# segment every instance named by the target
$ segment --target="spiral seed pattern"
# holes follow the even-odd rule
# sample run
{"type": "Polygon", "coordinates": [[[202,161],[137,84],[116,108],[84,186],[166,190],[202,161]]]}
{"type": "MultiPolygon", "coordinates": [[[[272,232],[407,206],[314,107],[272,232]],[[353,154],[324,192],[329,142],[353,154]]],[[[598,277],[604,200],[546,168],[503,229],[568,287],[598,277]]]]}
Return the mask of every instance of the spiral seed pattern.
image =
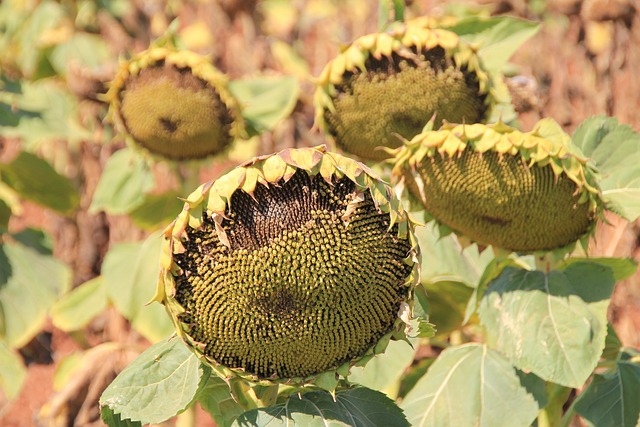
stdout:
{"type": "Polygon", "coordinates": [[[197,229],[187,228],[186,252],[173,256],[182,273],[175,276],[176,299],[186,310],[180,317],[190,338],[203,345],[205,356],[216,363],[267,379],[306,377],[329,370],[360,357],[392,329],[401,303],[407,300],[410,291],[405,281],[413,267],[404,262],[411,249],[410,241],[398,238],[396,225],[389,229],[390,217],[376,208],[368,192],[355,202],[356,185],[347,178],[336,179],[330,184],[319,175],[311,176],[304,170],[298,170],[289,181],[275,185],[258,185],[252,195],[239,190],[233,193],[222,227],[229,241],[229,248],[220,242],[212,219],[205,214],[202,226],[197,229]],[[343,218],[349,203],[357,203],[348,218],[343,218]]]}
{"type": "Polygon", "coordinates": [[[195,159],[202,158],[220,152],[232,142],[231,125],[234,120],[234,115],[222,101],[216,89],[196,76],[188,69],[158,63],[152,67],[140,70],[138,74],[129,77],[123,89],[119,94],[121,105],[121,113],[125,127],[134,140],[152,153],[174,160],[195,159]]]}
{"type": "Polygon", "coordinates": [[[402,143],[401,138],[410,139],[421,131],[432,116],[436,115],[436,127],[444,120],[456,123],[473,123],[482,121],[487,109],[485,102],[486,94],[481,94],[476,74],[465,71],[465,67],[456,65],[451,57],[446,56],[443,48],[437,47],[423,52],[411,60],[395,54],[390,58],[383,56],[380,60],[370,57],[366,63],[366,72],[348,72],[344,74],[344,83],[336,87],[337,93],[333,100],[335,112],[325,108],[324,117],[329,131],[335,138],[337,145],[345,151],[364,159],[381,160],[390,156],[377,147],[398,148],[402,143]]]}
{"type": "Polygon", "coordinates": [[[556,176],[550,166],[526,165],[520,157],[490,152],[480,154],[468,149],[457,158],[436,153],[433,157],[425,157],[417,166],[417,174],[425,191],[420,191],[411,173],[405,174],[410,190],[423,201],[425,208],[439,221],[477,242],[510,250],[523,252],[551,250],[564,246],[576,241],[587,232],[595,219],[594,214],[588,203],[578,203],[579,195],[576,184],[565,175],[556,176]]]}

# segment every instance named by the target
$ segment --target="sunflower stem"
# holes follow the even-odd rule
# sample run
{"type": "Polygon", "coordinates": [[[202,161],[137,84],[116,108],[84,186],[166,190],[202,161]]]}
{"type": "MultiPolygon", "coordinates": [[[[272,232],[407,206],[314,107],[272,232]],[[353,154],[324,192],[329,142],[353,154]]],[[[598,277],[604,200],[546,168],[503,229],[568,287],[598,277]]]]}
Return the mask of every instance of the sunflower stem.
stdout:
{"type": "Polygon", "coordinates": [[[177,176],[179,181],[181,192],[185,194],[189,194],[191,192],[200,185],[200,165],[196,162],[189,162],[185,164],[178,165],[177,170],[177,176]]]}
{"type": "Polygon", "coordinates": [[[195,404],[193,404],[183,412],[177,416],[176,423],[176,427],[197,427],[196,411],[195,404]]]}
{"type": "Polygon", "coordinates": [[[548,403],[540,412],[538,416],[538,427],[560,427],[563,422],[563,406],[569,396],[571,389],[554,383],[547,383],[547,387],[548,403]]]}
{"type": "Polygon", "coordinates": [[[405,0],[380,0],[378,10],[379,17],[378,24],[379,29],[381,32],[387,29],[394,22],[404,22],[405,0]]]}
{"type": "Polygon", "coordinates": [[[563,417],[561,427],[569,427],[575,415],[575,404],[577,400],[574,400],[570,406],[567,410],[563,417]]]}
{"type": "Polygon", "coordinates": [[[393,0],[394,16],[394,20],[400,22],[404,21],[405,4],[405,0],[393,0]]]}

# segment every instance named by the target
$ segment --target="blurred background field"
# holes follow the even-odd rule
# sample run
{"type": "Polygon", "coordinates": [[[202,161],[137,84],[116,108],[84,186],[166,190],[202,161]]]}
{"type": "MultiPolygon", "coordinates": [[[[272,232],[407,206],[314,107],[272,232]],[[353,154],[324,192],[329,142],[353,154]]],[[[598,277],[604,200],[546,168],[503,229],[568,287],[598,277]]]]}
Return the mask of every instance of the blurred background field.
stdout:
{"type": "MultiPolygon", "coordinates": [[[[199,182],[213,179],[240,161],[288,147],[317,145],[326,141],[314,125],[313,83],[325,64],[356,37],[379,30],[378,2],[369,0],[204,0],[182,1],[165,0],[68,1],[3,0],[0,6],[0,164],[10,164],[25,149],[48,161],[58,174],[67,177],[79,194],[70,213],[61,213],[36,201],[22,200],[7,220],[10,233],[36,240],[67,268],[70,289],[100,276],[108,249],[118,245],[142,241],[155,229],[133,216],[92,207],[95,191],[110,156],[125,145],[105,121],[106,107],[101,99],[118,66],[118,59],[145,49],[172,26],[185,48],[210,56],[214,64],[232,79],[288,75],[299,85],[290,116],[278,121],[274,129],[236,147],[226,159],[215,161],[199,170],[199,182]]],[[[507,14],[540,22],[542,28],[516,52],[506,73],[523,130],[528,130],[540,117],[553,117],[570,133],[585,119],[596,114],[609,115],[640,131],[640,78],[640,3],[635,0],[510,0],[469,2],[412,1],[407,4],[406,17],[426,15],[507,14]]],[[[157,336],[124,310],[100,298],[100,312],[75,331],[67,318],[44,315],[29,340],[16,350],[25,368],[22,386],[13,400],[0,394],[0,426],[100,425],[97,400],[106,384],[157,336]],[[113,347],[97,346],[102,343],[115,343],[113,347]]],[[[624,346],[640,348],[640,274],[617,284],[608,316],[624,346]]],[[[640,223],[631,224],[611,213],[608,224],[600,224],[591,255],[640,258],[640,223]]],[[[149,170],[154,193],[181,192],[170,165],[159,163],[149,170]]],[[[127,257],[124,245],[111,259],[112,265],[127,257]]],[[[130,271],[124,266],[120,276],[104,280],[126,282],[130,271]]],[[[152,282],[143,300],[150,300],[154,290],[152,282]]],[[[167,218],[178,213],[167,208],[167,218]]]]}

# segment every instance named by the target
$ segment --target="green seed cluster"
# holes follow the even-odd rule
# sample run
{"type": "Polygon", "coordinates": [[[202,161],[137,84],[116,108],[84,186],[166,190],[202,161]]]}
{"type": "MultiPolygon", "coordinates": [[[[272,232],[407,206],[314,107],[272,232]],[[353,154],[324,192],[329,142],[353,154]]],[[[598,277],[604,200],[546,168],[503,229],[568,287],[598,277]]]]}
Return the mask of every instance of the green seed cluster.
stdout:
{"type": "Polygon", "coordinates": [[[202,158],[222,151],[233,139],[230,133],[233,116],[214,88],[191,73],[189,68],[177,68],[160,62],[152,67],[143,69],[137,74],[129,77],[124,88],[120,93],[121,111],[125,127],[137,143],[152,152],[173,160],[193,159],[202,158]]]}
{"type": "Polygon", "coordinates": [[[379,61],[372,57],[366,61],[366,72],[345,73],[344,84],[336,86],[337,94],[334,99],[335,113],[326,108],[324,115],[329,131],[335,138],[337,145],[345,151],[370,160],[381,160],[390,156],[376,147],[398,148],[402,143],[401,138],[410,139],[421,131],[427,122],[436,114],[436,123],[446,120],[457,123],[474,123],[482,120],[487,108],[484,103],[487,94],[480,94],[479,83],[475,74],[466,72],[465,67],[457,67],[451,58],[446,56],[442,48],[437,47],[422,53],[411,60],[394,55],[390,58],[384,57],[379,61]]]}
{"type": "Polygon", "coordinates": [[[347,178],[336,179],[330,184],[319,175],[311,176],[299,169],[288,182],[270,186],[258,185],[252,195],[239,190],[233,194],[222,227],[229,241],[230,248],[220,243],[213,220],[205,215],[200,229],[187,228],[186,252],[173,255],[182,272],[175,277],[176,299],[186,310],[180,317],[189,336],[197,343],[203,344],[205,356],[219,364],[268,379],[306,377],[326,371],[362,356],[393,328],[401,303],[407,300],[409,291],[404,281],[413,268],[404,261],[411,249],[410,241],[398,238],[396,225],[389,230],[390,217],[376,208],[367,191],[363,200],[354,202],[355,184],[347,178]],[[356,203],[355,210],[347,211],[349,202],[356,203]]]}
{"type": "Polygon", "coordinates": [[[529,167],[519,158],[494,152],[477,153],[466,149],[459,157],[444,157],[437,153],[432,157],[425,157],[418,166],[417,172],[422,182],[423,192],[409,173],[405,174],[411,191],[420,197],[429,213],[455,231],[469,237],[477,242],[510,250],[524,252],[550,250],[575,242],[587,232],[594,219],[588,203],[578,203],[579,196],[576,184],[564,175],[556,176],[549,165],[542,167],[535,165],[529,167]]]}

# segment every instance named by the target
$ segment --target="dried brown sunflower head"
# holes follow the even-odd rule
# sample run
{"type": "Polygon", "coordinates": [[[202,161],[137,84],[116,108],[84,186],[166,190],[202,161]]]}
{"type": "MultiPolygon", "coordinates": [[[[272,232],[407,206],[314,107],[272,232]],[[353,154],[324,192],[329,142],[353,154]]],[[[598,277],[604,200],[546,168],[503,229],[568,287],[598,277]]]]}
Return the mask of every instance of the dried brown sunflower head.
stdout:
{"type": "Polygon", "coordinates": [[[131,145],[155,156],[171,160],[187,160],[200,159],[221,153],[237,138],[244,134],[244,123],[236,101],[227,88],[227,78],[206,59],[190,51],[179,51],[162,47],[155,47],[136,55],[130,60],[123,63],[111,85],[106,97],[109,104],[109,116],[131,145]]]}
{"type": "Polygon", "coordinates": [[[374,355],[383,351],[392,336],[403,338],[412,307],[413,289],[418,279],[418,257],[412,223],[389,188],[362,164],[320,148],[291,149],[244,164],[216,180],[203,185],[190,195],[181,214],[166,230],[164,270],[156,298],[166,306],[182,339],[222,377],[240,376],[251,381],[297,384],[316,383],[327,389],[335,389],[338,375],[347,376],[352,365],[365,363],[374,355]]]}
{"type": "Polygon", "coordinates": [[[474,241],[499,248],[525,253],[569,250],[579,241],[586,243],[603,208],[595,169],[571,145],[570,139],[554,121],[546,119],[539,122],[532,132],[523,132],[502,124],[446,125],[439,130],[426,131],[416,136],[396,152],[394,172],[396,177],[405,185],[411,195],[420,201],[428,213],[447,231],[453,231],[474,241]]]}
{"type": "Polygon", "coordinates": [[[319,78],[314,101],[316,108],[316,122],[331,135],[342,150],[368,160],[380,160],[390,157],[389,153],[381,148],[398,148],[404,138],[409,139],[419,133],[434,115],[438,125],[444,120],[451,122],[474,123],[487,120],[494,105],[498,102],[492,88],[493,77],[485,71],[473,49],[454,33],[444,29],[432,29],[418,23],[409,23],[390,33],[371,34],[360,38],[326,65],[319,78]]]}

